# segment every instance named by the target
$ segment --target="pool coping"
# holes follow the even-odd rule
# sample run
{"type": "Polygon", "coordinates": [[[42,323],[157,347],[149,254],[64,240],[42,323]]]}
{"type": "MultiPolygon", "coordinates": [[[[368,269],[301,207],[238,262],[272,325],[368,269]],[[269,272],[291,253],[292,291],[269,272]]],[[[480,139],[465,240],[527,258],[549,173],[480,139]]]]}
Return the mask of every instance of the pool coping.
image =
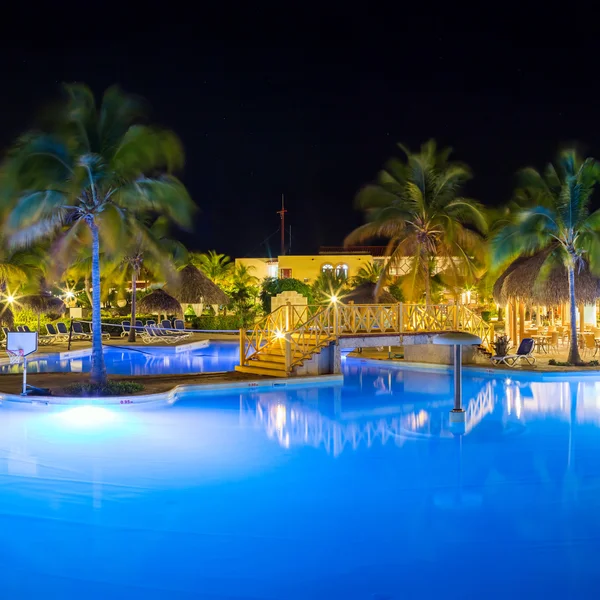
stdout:
{"type": "MultiPolygon", "coordinates": [[[[508,377],[536,375],[540,376],[540,381],[549,380],[559,378],[563,380],[586,378],[600,378],[600,369],[579,370],[567,369],[565,368],[548,371],[522,367],[516,369],[477,365],[463,365],[463,372],[478,375],[500,375],[504,373],[508,377]]],[[[405,367],[417,370],[450,373],[454,370],[452,365],[444,365],[399,360],[368,358],[361,358],[357,356],[349,357],[350,360],[368,363],[400,367],[405,367]]]]}
{"type": "Polygon", "coordinates": [[[308,386],[329,387],[343,384],[343,375],[331,375],[307,376],[284,378],[237,381],[206,384],[186,384],[178,385],[166,392],[161,392],[153,394],[117,396],[90,398],[59,396],[24,396],[0,392],[0,403],[5,402],[23,405],[62,405],[73,406],[88,405],[101,406],[105,405],[114,406],[130,406],[154,404],[174,404],[181,396],[192,393],[196,395],[201,395],[226,393],[232,390],[255,391],[272,391],[284,388],[300,388],[308,386]]]}

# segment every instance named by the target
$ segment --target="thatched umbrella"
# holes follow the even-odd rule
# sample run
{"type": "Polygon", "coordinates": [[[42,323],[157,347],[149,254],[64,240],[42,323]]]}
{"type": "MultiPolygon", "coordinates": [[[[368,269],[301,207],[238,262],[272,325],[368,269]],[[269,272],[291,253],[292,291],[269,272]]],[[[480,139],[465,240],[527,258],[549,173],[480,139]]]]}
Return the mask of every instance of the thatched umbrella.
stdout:
{"type": "MultiPolygon", "coordinates": [[[[512,299],[518,299],[532,305],[555,306],[570,302],[567,268],[559,264],[553,268],[548,276],[543,279],[539,277],[541,268],[549,253],[542,252],[532,256],[520,258],[514,261],[499,277],[493,287],[493,295],[496,302],[503,304],[512,299]]],[[[600,296],[600,279],[591,274],[588,265],[584,262],[581,268],[575,270],[575,289],[578,302],[586,304],[594,304],[600,296]]]]}
{"type": "Polygon", "coordinates": [[[139,303],[140,312],[146,312],[152,314],[157,314],[160,320],[161,315],[174,314],[178,316],[182,316],[182,308],[180,303],[172,296],[162,289],[157,289],[142,298],[139,303]]]}
{"type": "Polygon", "coordinates": [[[178,273],[179,277],[177,285],[173,290],[173,294],[179,301],[182,305],[191,305],[198,316],[202,313],[202,307],[204,304],[217,305],[229,304],[230,298],[224,292],[203,273],[193,265],[189,264],[178,273]]]}
{"type": "Polygon", "coordinates": [[[49,292],[42,292],[22,297],[18,299],[18,303],[28,308],[37,314],[38,320],[37,328],[40,333],[40,320],[41,314],[46,314],[61,315],[65,312],[66,307],[63,301],[49,292]]]}
{"type": "Polygon", "coordinates": [[[376,297],[376,283],[365,282],[341,298],[340,301],[346,304],[352,302],[355,304],[372,304],[376,303],[381,304],[395,304],[399,301],[390,293],[382,289],[376,297]]]}

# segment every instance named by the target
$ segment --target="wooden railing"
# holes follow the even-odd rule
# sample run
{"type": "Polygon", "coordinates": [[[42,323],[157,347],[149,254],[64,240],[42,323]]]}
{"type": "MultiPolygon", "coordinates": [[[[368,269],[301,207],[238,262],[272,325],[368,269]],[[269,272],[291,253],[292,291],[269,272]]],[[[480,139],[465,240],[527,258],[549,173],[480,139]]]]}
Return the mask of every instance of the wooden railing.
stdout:
{"type": "Polygon", "coordinates": [[[285,350],[285,365],[288,372],[295,366],[310,357],[318,350],[340,336],[351,335],[403,334],[448,331],[465,331],[481,337],[482,345],[489,350],[493,341],[493,328],[469,308],[461,305],[379,304],[347,305],[336,303],[325,307],[312,305],[290,305],[282,306],[255,324],[251,330],[240,332],[240,364],[244,364],[261,353],[267,353],[275,347],[285,350]]]}

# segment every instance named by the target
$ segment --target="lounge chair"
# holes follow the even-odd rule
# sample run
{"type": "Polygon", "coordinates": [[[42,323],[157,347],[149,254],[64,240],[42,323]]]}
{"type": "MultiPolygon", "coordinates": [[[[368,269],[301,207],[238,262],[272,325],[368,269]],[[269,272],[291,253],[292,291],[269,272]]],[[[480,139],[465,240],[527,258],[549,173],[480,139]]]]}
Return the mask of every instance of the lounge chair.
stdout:
{"type": "Polygon", "coordinates": [[[58,332],[58,331],[54,325],[49,323],[45,326],[47,330],[47,336],[45,336],[51,343],[56,342],[63,342],[68,341],[68,334],[66,335],[58,332]]]}
{"type": "Polygon", "coordinates": [[[174,322],[174,329],[179,330],[185,330],[185,325],[184,321],[180,319],[176,319],[174,322]]]}
{"type": "Polygon", "coordinates": [[[153,331],[152,327],[144,327],[142,331],[139,334],[140,338],[145,344],[149,344],[160,343],[163,339],[153,331]]]}
{"type": "Polygon", "coordinates": [[[75,321],[73,323],[73,331],[78,337],[78,339],[82,339],[91,340],[92,337],[90,333],[83,332],[83,328],[81,322],[75,321]]]}
{"type": "Polygon", "coordinates": [[[161,326],[163,329],[170,330],[172,329],[172,325],[170,321],[166,319],[165,319],[161,321],[161,326]]]}
{"type": "Polygon", "coordinates": [[[175,343],[187,337],[180,334],[168,332],[163,329],[159,327],[149,327],[157,337],[167,343],[175,343]]]}
{"type": "Polygon", "coordinates": [[[65,323],[59,321],[56,326],[59,334],[67,336],[67,339],[71,338],[71,340],[76,340],[87,339],[85,336],[76,332],[74,327],[75,323],[73,323],[73,327],[71,333],[65,323]]]}
{"type": "Polygon", "coordinates": [[[25,332],[24,327],[25,326],[18,326],[16,327],[17,331],[18,332],[25,332]]]}
{"type": "Polygon", "coordinates": [[[535,343],[532,338],[524,338],[520,343],[516,353],[504,356],[494,356],[490,358],[494,364],[504,364],[511,367],[521,360],[525,360],[529,365],[533,365],[536,360],[533,354],[535,343]]]}
{"type": "MultiPolygon", "coordinates": [[[[109,340],[110,338],[110,334],[108,333],[102,332],[102,329],[101,332],[101,339],[104,340],[109,340]]],[[[91,323],[90,325],[90,331],[92,334],[93,336],[93,329],[91,323]]]]}
{"type": "Polygon", "coordinates": [[[129,335],[131,327],[129,319],[121,322],[122,330],[120,337],[125,337],[129,335]]]}
{"type": "Polygon", "coordinates": [[[146,326],[151,327],[149,326],[154,326],[156,325],[156,321],[152,319],[150,319],[146,321],[146,326]]]}

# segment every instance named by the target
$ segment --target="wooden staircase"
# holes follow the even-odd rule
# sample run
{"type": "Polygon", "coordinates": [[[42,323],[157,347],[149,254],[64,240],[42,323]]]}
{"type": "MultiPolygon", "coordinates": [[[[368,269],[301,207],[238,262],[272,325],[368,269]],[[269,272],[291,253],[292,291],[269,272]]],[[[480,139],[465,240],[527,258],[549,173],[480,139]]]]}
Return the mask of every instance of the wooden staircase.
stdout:
{"type": "Polygon", "coordinates": [[[292,332],[289,336],[291,346],[289,351],[290,369],[286,370],[286,337],[277,339],[247,359],[246,364],[236,366],[235,370],[239,372],[277,377],[287,377],[292,373],[293,369],[300,366],[329,343],[334,340],[333,336],[328,337],[326,344],[324,339],[314,335],[292,332]],[[300,351],[298,342],[300,337],[305,341],[313,344],[310,353],[300,351]]]}
{"type": "Polygon", "coordinates": [[[279,308],[254,326],[253,330],[247,333],[240,331],[240,364],[234,368],[239,372],[278,377],[288,377],[298,367],[335,340],[332,309],[328,307],[317,307],[312,313],[307,306],[297,308],[289,305],[279,308]]]}

